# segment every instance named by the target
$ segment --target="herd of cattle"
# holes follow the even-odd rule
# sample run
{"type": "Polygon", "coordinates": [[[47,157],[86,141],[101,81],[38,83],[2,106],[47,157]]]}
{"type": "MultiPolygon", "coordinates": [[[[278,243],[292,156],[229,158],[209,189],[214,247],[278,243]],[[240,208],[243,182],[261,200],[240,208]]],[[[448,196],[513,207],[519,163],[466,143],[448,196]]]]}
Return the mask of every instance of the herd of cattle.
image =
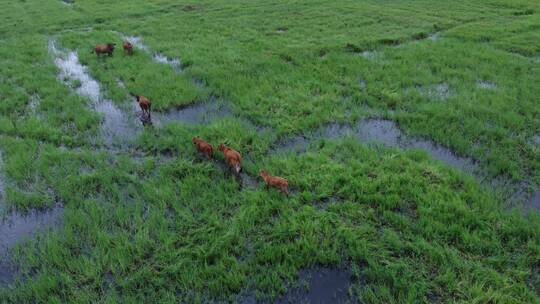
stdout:
{"type": "MultiPolygon", "coordinates": [[[[227,164],[234,174],[239,175],[242,169],[242,158],[239,152],[221,143],[219,146],[219,150],[223,152],[224,158],[227,164]]],[[[260,170],[259,176],[263,178],[267,187],[273,187],[288,195],[289,193],[288,182],[285,178],[269,175],[266,170],[260,170]]],[[[210,159],[213,158],[213,148],[211,144],[197,137],[193,137],[192,141],[198,151],[206,156],[210,159]]],[[[144,117],[149,121],[151,121],[151,102],[146,96],[132,94],[138,103],[144,117]]],[[[93,51],[98,56],[106,54],[112,56],[116,43],[97,44],[93,51]]],[[[133,44],[128,41],[123,41],[123,49],[126,54],[133,55],[133,44]]]]}

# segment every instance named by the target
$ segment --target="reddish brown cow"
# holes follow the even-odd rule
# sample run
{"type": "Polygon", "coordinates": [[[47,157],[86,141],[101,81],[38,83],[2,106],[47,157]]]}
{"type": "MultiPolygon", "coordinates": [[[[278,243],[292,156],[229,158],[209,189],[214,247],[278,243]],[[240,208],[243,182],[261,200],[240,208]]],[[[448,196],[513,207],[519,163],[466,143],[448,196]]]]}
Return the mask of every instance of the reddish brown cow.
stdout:
{"type": "Polygon", "coordinates": [[[289,193],[288,187],[288,183],[287,179],[277,176],[273,176],[269,175],[267,171],[263,170],[262,169],[259,173],[259,175],[264,179],[266,186],[266,188],[271,187],[277,188],[278,189],[282,192],[288,195],[289,193]]]}
{"type": "Polygon", "coordinates": [[[193,143],[196,147],[198,151],[208,156],[208,158],[212,158],[213,153],[213,149],[212,145],[205,141],[197,137],[193,137],[192,140],[193,143]]]}
{"type": "Polygon", "coordinates": [[[133,53],[133,47],[132,43],[131,43],[127,40],[123,42],[123,46],[124,52],[128,54],[128,55],[132,55],[133,53]]]}
{"type": "Polygon", "coordinates": [[[225,146],[223,143],[219,145],[219,149],[223,152],[225,159],[230,168],[233,169],[236,174],[239,174],[241,170],[241,156],[239,152],[234,150],[229,147],[225,146]]]}
{"type": "Polygon", "coordinates": [[[95,46],[94,51],[96,54],[98,56],[102,54],[107,54],[110,56],[112,56],[116,44],[112,43],[109,43],[105,44],[99,44],[95,46]]]}
{"type": "Polygon", "coordinates": [[[151,105],[151,101],[147,98],[141,95],[135,95],[137,102],[138,102],[143,114],[150,118],[151,105]]]}

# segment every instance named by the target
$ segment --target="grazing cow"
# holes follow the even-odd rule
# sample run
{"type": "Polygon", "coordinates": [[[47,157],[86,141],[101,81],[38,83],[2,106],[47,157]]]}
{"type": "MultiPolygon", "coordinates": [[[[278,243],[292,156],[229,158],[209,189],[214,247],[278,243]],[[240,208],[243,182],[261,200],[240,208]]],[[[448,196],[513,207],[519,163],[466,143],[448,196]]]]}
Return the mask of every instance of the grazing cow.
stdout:
{"type": "Polygon", "coordinates": [[[267,171],[263,170],[259,171],[259,175],[263,178],[265,182],[266,188],[271,187],[277,188],[278,189],[282,192],[288,195],[289,193],[288,187],[288,183],[287,179],[277,176],[273,176],[269,175],[267,171]]]}
{"type": "Polygon", "coordinates": [[[141,95],[134,95],[142,111],[143,115],[147,115],[146,116],[149,120],[151,116],[150,112],[151,110],[151,101],[147,98],[141,95]]]}
{"type": "Polygon", "coordinates": [[[236,174],[239,174],[241,170],[241,156],[239,152],[234,150],[229,147],[225,146],[222,142],[219,146],[219,150],[223,152],[225,159],[230,168],[233,169],[236,174]]]}
{"type": "Polygon", "coordinates": [[[124,52],[128,54],[128,55],[132,55],[133,53],[133,47],[132,43],[131,43],[127,40],[123,42],[123,46],[124,52]]]}
{"type": "Polygon", "coordinates": [[[94,51],[96,54],[98,56],[102,54],[107,54],[110,56],[112,56],[116,44],[112,43],[109,43],[105,44],[99,44],[95,46],[94,51]]]}
{"type": "Polygon", "coordinates": [[[198,151],[206,155],[211,159],[213,154],[213,149],[212,145],[207,142],[203,140],[198,137],[193,137],[192,140],[193,143],[196,147],[198,151]]]}

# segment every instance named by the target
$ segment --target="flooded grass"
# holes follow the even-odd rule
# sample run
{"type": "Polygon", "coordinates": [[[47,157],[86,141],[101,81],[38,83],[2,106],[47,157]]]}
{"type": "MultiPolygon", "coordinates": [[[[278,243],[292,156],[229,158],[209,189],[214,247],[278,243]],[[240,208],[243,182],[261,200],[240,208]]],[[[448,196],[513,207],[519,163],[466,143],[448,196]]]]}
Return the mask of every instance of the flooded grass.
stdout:
{"type": "Polygon", "coordinates": [[[450,89],[448,84],[446,83],[438,83],[440,84],[435,84],[427,86],[421,87],[419,90],[421,94],[428,97],[437,99],[442,100],[447,100],[450,95],[450,89]]]}
{"type": "Polygon", "coordinates": [[[224,102],[224,101],[216,99],[211,99],[210,101],[195,104],[184,107],[163,112],[152,112],[152,120],[159,125],[173,121],[189,124],[209,124],[215,121],[223,118],[233,116],[230,110],[224,102]]]}
{"type": "Polygon", "coordinates": [[[436,32],[431,34],[427,37],[428,40],[433,41],[437,41],[441,39],[441,37],[440,32],[436,32]]]}
{"type": "Polygon", "coordinates": [[[151,49],[143,43],[143,39],[141,37],[133,36],[127,36],[123,34],[120,34],[124,40],[126,40],[133,44],[137,48],[147,53],[152,55],[152,57],[155,61],[159,63],[168,65],[172,67],[177,73],[182,73],[183,69],[180,59],[176,58],[172,58],[164,55],[160,53],[151,51],[151,49]]]}
{"type": "Polygon", "coordinates": [[[351,136],[357,139],[360,143],[367,144],[380,144],[389,147],[408,149],[418,149],[426,151],[433,158],[439,160],[448,165],[459,169],[466,172],[477,172],[479,169],[476,164],[472,159],[465,157],[459,157],[449,149],[433,143],[431,141],[418,138],[409,138],[405,136],[393,121],[382,119],[364,119],[353,125],[345,124],[331,123],[319,128],[312,132],[307,134],[298,135],[281,140],[275,147],[273,151],[280,152],[294,151],[299,152],[305,152],[311,144],[322,139],[335,139],[347,136],[351,136]]]}
{"type": "Polygon", "coordinates": [[[57,47],[55,40],[49,40],[49,50],[55,57],[54,61],[60,72],[59,79],[74,89],[76,93],[89,99],[92,103],[93,110],[102,115],[103,119],[101,126],[101,133],[106,145],[113,145],[117,143],[124,145],[129,143],[139,133],[140,129],[133,124],[133,120],[110,100],[105,98],[101,92],[99,83],[90,76],[86,68],[80,63],[76,52],[72,51],[68,52],[64,52],[57,47]]]}
{"type": "MultiPolygon", "coordinates": [[[[0,290],[0,303],[62,302],[130,302],[227,303],[242,295],[237,302],[361,302],[369,303],[490,302],[537,303],[539,216],[506,211],[501,198],[511,194],[538,207],[538,150],[533,137],[537,132],[535,98],[537,94],[535,62],[534,18],[512,15],[516,11],[536,10],[531,3],[506,4],[476,0],[452,5],[440,2],[368,2],[363,1],[272,4],[256,0],[249,3],[214,1],[202,5],[169,1],[133,2],[76,1],[73,10],[56,1],[6,1],[0,58],[0,131],[6,157],[8,206],[23,207],[68,201],[61,224],[63,234],[35,235],[56,225],[44,224],[9,246],[13,263],[0,264],[0,271],[12,285],[0,290]],[[215,145],[224,141],[245,155],[245,170],[236,178],[217,154],[218,160],[198,162],[190,139],[195,134],[215,145]],[[140,34],[134,56],[120,55],[98,58],[89,51],[96,43],[121,40],[111,29],[140,34]],[[290,181],[292,195],[286,196],[273,189],[266,191],[256,172],[263,168],[290,181]],[[111,136],[105,130],[118,128],[105,119],[127,121],[136,133],[123,136],[133,144],[103,145],[111,136]],[[493,186],[521,190],[509,194],[483,187],[478,181],[451,168],[474,173],[484,170],[501,178],[493,186]],[[151,99],[155,128],[142,128],[141,123],[149,125],[128,93],[143,94],[151,99]],[[65,71],[50,56],[77,63],[79,72],[65,71]],[[59,55],[47,50],[47,37],[58,37],[59,55]],[[476,80],[496,80],[496,90],[478,88],[476,80]],[[34,113],[31,97],[35,94],[41,100],[34,113]],[[508,51],[521,52],[526,58],[508,56],[508,51]],[[24,270],[23,280],[17,280],[16,269],[24,270]],[[408,123],[403,127],[390,120],[395,118],[408,123]],[[530,178],[528,183],[517,184],[520,177],[530,178]],[[440,41],[436,32],[448,28],[440,41]],[[447,146],[475,158],[463,157],[447,146]],[[278,134],[294,134],[277,141],[278,134]],[[309,131],[317,122],[328,123],[309,131]]],[[[12,223],[0,232],[17,234],[16,222],[34,221],[5,213],[12,223]]]]}
{"type": "Polygon", "coordinates": [[[493,90],[497,88],[497,85],[494,83],[489,81],[483,80],[481,80],[477,82],[477,87],[483,89],[489,90],[493,90]]]}
{"type": "Polygon", "coordinates": [[[538,212],[540,212],[540,190],[538,190],[532,194],[525,204],[525,207],[529,209],[535,210],[538,212]]]}
{"type": "Polygon", "coordinates": [[[309,303],[354,303],[348,293],[351,274],[347,271],[342,269],[318,267],[314,267],[307,269],[300,270],[298,281],[286,294],[275,302],[276,304],[309,303]]]}

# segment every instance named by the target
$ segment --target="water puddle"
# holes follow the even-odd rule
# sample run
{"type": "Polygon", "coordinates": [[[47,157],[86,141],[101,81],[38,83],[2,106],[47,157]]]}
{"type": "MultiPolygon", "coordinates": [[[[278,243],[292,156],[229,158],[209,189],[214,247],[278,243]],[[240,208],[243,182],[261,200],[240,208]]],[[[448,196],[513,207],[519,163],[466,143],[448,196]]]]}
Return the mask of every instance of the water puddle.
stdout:
{"type": "Polygon", "coordinates": [[[347,124],[330,123],[307,134],[299,135],[281,140],[272,151],[281,152],[305,152],[310,145],[315,142],[322,139],[335,139],[347,136],[355,137],[360,143],[377,144],[381,144],[388,147],[394,147],[408,149],[420,149],[425,151],[432,157],[449,165],[467,172],[478,172],[479,169],[476,163],[470,158],[458,156],[449,149],[427,140],[416,138],[409,138],[405,136],[393,121],[382,119],[364,119],[353,125],[347,124]]]}
{"type": "Polygon", "coordinates": [[[59,205],[53,208],[44,211],[38,210],[33,210],[26,214],[13,211],[4,215],[0,219],[0,286],[8,284],[14,279],[17,273],[17,268],[12,262],[10,258],[10,250],[17,244],[32,237],[36,234],[53,228],[59,224],[64,209],[59,205]]]}
{"type": "MultiPolygon", "coordinates": [[[[25,214],[15,211],[7,212],[3,211],[5,198],[5,177],[0,172],[0,286],[9,284],[15,277],[17,273],[17,268],[12,262],[10,256],[10,250],[18,243],[26,239],[30,238],[37,233],[53,227],[58,223],[63,211],[63,207],[58,205],[51,209],[45,210],[32,210],[25,214]]],[[[1,153],[0,154],[0,165],[3,164],[1,153]]]]}
{"type": "Polygon", "coordinates": [[[157,62],[168,65],[172,67],[174,71],[178,73],[182,72],[183,68],[181,62],[178,58],[172,58],[156,52],[152,52],[149,47],[142,43],[142,37],[132,36],[128,36],[121,34],[123,40],[126,40],[133,44],[137,48],[142,50],[147,53],[152,55],[153,59],[157,62]]]}
{"type": "Polygon", "coordinates": [[[76,51],[65,52],[56,47],[56,41],[49,40],[49,50],[55,57],[55,63],[60,71],[59,79],[75,90],[77,94],[88,98],[92,103],[92,108],[97,112],[102,115],[103,119],[101,126],[101,132],[105,143],[109,146],[117,142],[122,144],[126,144],[137,135],[139,130],[130,118],[111,101],[102,96],[99,83],[90,76],[86,67],[80,63],[76,51]]]}
{"type": "Polygon", "coordinates": [[[363,51],[359,54],[364,58],[365,58],[369,60],[373,60],[377,58],[379,56],[379,52],[375,51],[371,51],[365,50],[367,51],[363,51]]]}
{"type": "MultiPolygon", "coordinates": [[[[174,109],[164,112],[152,112],[152,122],[158,125],[173,121],[189,124],[208,124],[216,120],[232,116],[232,113],[223,100],[211,98],[209,101],[190,105],[183,108],[174,109]]],[[[135,106],[138,107],[138,106],[135,102],[135,106]]]]}
{"type": "Polygon", "coordinates": [[[532,141],[534,144],[539,145],[540,145],[540,134],[536,134],[538,135],[533,136],[532,141]]]}
{"type": "Polygon", "coordinates": [[[482,89],[491,90],[496,89],[496,87],[497,87],[495,83],[484,80],[481,80],[477,82],[477,87],[482,89]]]}
{"type": "Polygon", "coordinates": [[[428,36],[427,39],[433,41],[437,41],[441,39],[440,32],[435,32],[437,33],[433,33],[428,36]]]}
{"type": "Polygon", "coordinates": [[[393,148],[422,150],[429,154],[432,158],[440,161],[449,166],[476,177],[479,181],[490,189],[498,189],[504,200],[510,203],[524,202],[526,208],[540,210],[540,189],[531,195],[527,190],[531,184],[525,181],[513,182],[501,177],[490,178],[476,161],[469,157],[458,156],[450,149],[426,139],[409,137],[404,134],[393,121],[382,119],[365,119],[353,124],[347,124],[331,123],[307,133],[286,138],[280,140],[272,147],[271,152],[283,153],[292,152],[301,153],[306,152],[311,145],[321,140],[330,140],[345,137],[351,137],[364,144],[375,144],[393,148]]]}
{"type": "Polygon", "coordinates": [[[341,269],[317,267],[300,270],[298,282],[283,296],[275,301],[276,304],[294,303],[350,303],[354,302],[350,297],[348,291],[351,281],[351,276],[348,271],[341,269]]]}
{"type": "Polygon", "coordinates": [[[421,94],[427,97],[434,98],[441,100],[447,100],[450,95],[450,89],[448,84],[446,83],[438,83],[440,84],[436,84],[420,87],[419,90],[421,94]]]}
{"type": "Polygon", "coordinates": [[[537,190],[536,192],[532,194],[532,195],[526,203],[525,205],[527,208],[537,210],[535,211],[540,212],[540,190],[537,190]]]}

